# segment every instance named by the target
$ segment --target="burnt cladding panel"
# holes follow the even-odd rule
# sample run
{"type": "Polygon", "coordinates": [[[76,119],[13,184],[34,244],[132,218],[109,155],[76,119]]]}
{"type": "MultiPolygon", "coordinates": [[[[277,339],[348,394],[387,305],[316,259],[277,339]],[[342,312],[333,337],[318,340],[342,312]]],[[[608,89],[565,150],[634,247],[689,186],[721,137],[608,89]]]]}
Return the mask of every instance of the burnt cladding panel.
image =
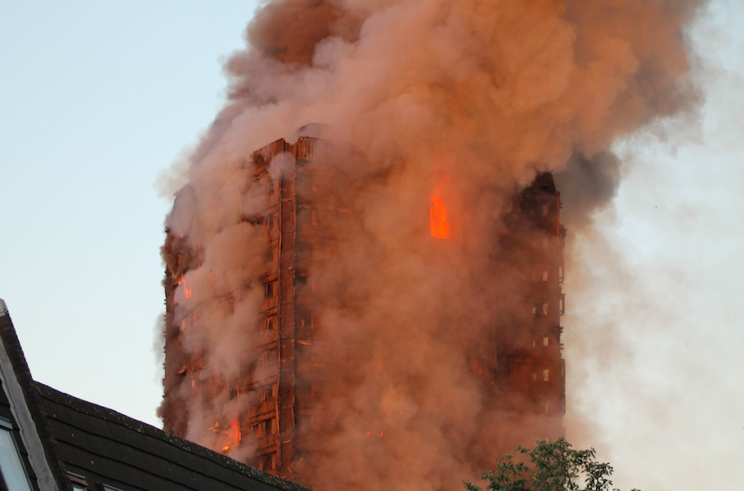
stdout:
{"type": "MultiPolygon", "coordinates": [[[[296,229],[297,225],[296,168],[296,163],[284,171],[280,183],[280,212],[279,263],[280,297],[279,302],[280,342],[280,366],[277,405],[277,428],[280,446],[276,460],[276,472],[280,476],[292,479],[292,463],[294,459],[295,417],[295,395],[294,391],[296,366],[294,353],[295,339],[296,271],[296,229]]],[[[296,145],[286,149],[296,157],[296,145]]]]}
{"type": "Polygon", "coordinates": [[[293,266],[293,321],[287,312],[287,322],[293,322],[294,376],[292,390],[294,401],[292,407],[292,427],[286,432],[292,436],[291,441],[283,432],[282,459],[282,474],[305,485],[309,484],[303,471],[312,465],[312,457],[315,441],[312,436],[314,427],[323,419],[314,406],[319,382],[318,363],[322,361],[313,358],[313,338],[322,321],[318,318],[313,272],[318,269],[319,261],[335,249],[336,241],[333,230],[339,210],[336,187],[340,185],[338,166],[350,152],[350,145],[344,143],[303,137],[293,146],[296,163],[286,185],[292,187],[292,227],[287,229],[287,233],[291,232],[294,246],[292,258],[287,257],[287,267],[293,266]]]}
{"type": "Polygon", "coordinates": [[[546,173],[538,175],[533,183],[515,196],[512,212],[504,218],[509,230],[501,240],[506,261],[525,277],[524,308],[529,314],[518,321],[499,325],[496,334],[496,404],[503,411],[514,414],[513,418],[530,417],[530,422],[524,436],[526,444],[534,443],[528,434],[532,430],[537,438],[562,434],[562,417],[565,412],[565,372],[560,343],[560,318],[565,302],[562,291],[563,271],[563,239],[566,231],[560,225],[560,199],[551,175],[546,173]]]}

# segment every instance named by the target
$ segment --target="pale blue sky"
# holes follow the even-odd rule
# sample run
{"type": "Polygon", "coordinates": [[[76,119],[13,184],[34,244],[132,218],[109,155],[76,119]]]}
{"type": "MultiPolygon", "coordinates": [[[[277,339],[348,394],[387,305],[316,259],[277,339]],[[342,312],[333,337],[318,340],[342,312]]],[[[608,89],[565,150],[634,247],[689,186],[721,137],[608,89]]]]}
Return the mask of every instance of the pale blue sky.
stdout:
{"type": "Polygon", "coordinates": [[[569,438],[597,447],[601,456],[616,465],[616,481],[623,489],[664,490],[741,489],[744,477],[741,459],[744,454],[744,302],[741,295],[744,276],[744,44],[744,2],[713,1],[710,13],[697,24],[692,35],[701,57],[697,81],[707,100],[699,122],[680,121],[667,125],[668,137],[660,138],[647,131],[616,146],[624,160],[624,178],[614,208],[599,216],[599,238],[576,237],[591,279],[586,289],[572,289],[571,272],[567,280],[569,316],[564,317],[570,418],[580,422],[569,426],[569,438]]]}
{"type": "Polygon", "coordinates": [[[158,197],[153,186],[157,175],[211,122],[223,99],[224,80],[219,59],[242,46],[242,33],[253,9],[252,2],[128,2],[75,1],[0,2],[0,253],[0,296],[7,301],[35,378],[54,387],[159,426],[155,412],[161,393],[154,349],[156,319],[163,312],[162,267],[158,251],[163,239],[163,220],[170,204],[158,197]]]}
{"type": "MultiPolygon", "coordinates": [[[[158,197],[153,185],[157,176],[209,124],[221,104],[225,84],[219,59],[242,46],[242,33],[255,5],[251,2],[0,1],[0,296],[7,301],[35,379],[58,389],[159,426],[155,411],[161,396],[159,361],[155,357],[156,321],[163,311],[162,270],[159,254],[168,202],[158,197]]],[[[735,489],[744,481],[744,468],[737,464],[744,452],[744,302],[740,299],[744,274],[744,192],[744,4],[739,0],[714,0],[712,13],[694,30],[704,69],[699,81],[708,98],[700,128],[683,125],[667,142],[643,135],[617,146],[627,157],[624,180],[615,208],[600,217],[600,240],[581,246],[596,281],[593,291],[572,291],[568,270],[569,315],[565,318],[571,419],[586,421],[587,414],[598,430],[575,440],[598,447],[601,455],[616,464],[619,485],[647,489],[735,489]],[[649,459],[664,454],[660,464],[649,465],[649,459]]]]}

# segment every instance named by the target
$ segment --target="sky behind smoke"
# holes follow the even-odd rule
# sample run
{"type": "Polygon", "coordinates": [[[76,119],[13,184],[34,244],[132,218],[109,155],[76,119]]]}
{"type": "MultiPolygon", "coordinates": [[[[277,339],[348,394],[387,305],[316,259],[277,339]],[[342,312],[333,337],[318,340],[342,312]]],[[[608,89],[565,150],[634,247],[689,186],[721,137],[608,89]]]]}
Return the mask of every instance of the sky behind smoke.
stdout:
{"type": "Polygon", "coordinates": [[[574,237],[574,243],[594,270],[583,272],[592,282],[592,289],[573,296],[566,318],[566,356],[576,371],[569,373],[569,407],[573,418],[591,414],[597,428],[586,433],[572,421],[567,425],[578,443],[585,435],[618,469],[617,484],[645,489],[725,489],[744,479],[744,471],[737,463],[744,452],[744,364],[742,357],[744,305],[738,297],[744,266],[740,253],[744,237],[738,228],[744,212],[739,190],[744,182],[742,137],[744,46],[728,27],[744,25],[742,10],[723,3],[714,3],[710,15],[693,31],[696,44],[701,48],[705,74],[700,80],[707,97],[700,128],[678,128],[679,137],[664,141],[647,134],[637,136],[617,146],[618,154],[624,157],[622,182],[614,208],[598,217],[600,238],[574,237]],[[577,358],[589,362],[579,369],[577,358]]]}
{"type": "MultiPolygon", "coordinates": [[[[160,246],[162,221],[169,203],[157,199],[152,183],[217,112],[225,85],[217,59],[242,46],[241,36],[252,6],[229,2],[199,8],[172,3],[103,6],[93,2],[60,6],[49,4],[0,6],[0,86],[4,95],[0,107],[0,296],[8,302],[35,378],[59,389],[154,424],[160,393],[159,372],[153,350],[155,321],[162,310],[160,246]]],[[[701,128],[679,128],[667,142],[640,135],[617,146],[624,176],[615,207],[598,217],[598,236],[571,236],[586,260],[569,273],[565,342],[569,374],[569,436],[582,445],[593,445],[617,466],[618,484],[649,489],[693,489],[735,486],[744,476],[736,458],[744,453],[744,363],[741,358],[743,306],[737,295],[744,268],[741,251],[742,141],[744,41],[735,28],[744,24],[744,9],[733,0],[720,0],[694,32],[706,73],[701,82],[708,99],[701,128]],[[590,279],[593,289],[579,288],[590,279]]]]}

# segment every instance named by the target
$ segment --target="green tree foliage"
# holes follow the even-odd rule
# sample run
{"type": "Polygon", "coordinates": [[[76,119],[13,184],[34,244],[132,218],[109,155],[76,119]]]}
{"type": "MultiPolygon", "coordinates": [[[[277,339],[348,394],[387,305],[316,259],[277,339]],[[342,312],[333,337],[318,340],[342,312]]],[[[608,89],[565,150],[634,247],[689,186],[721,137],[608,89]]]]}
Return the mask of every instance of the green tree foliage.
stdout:
{"type": "MultiPolygon", "coordinates": [[[[507,455],[499,459],[494,470],[486,470],[482,476],[483,481],[488,481],[487,490],[500,491],[610,491],[612,486],[611,476],[613,472],[611,464],[595,462],[595,449],[583,450],[576,450],[562,437],[557,442],[539,441],[532,450],[519,446],[516,451],[529,457],[531,466],[521,462],[515,462],[513,455],[507,455]]],[[[463,480],[466,491],[482,491],[481,488],[463,480]]]]}

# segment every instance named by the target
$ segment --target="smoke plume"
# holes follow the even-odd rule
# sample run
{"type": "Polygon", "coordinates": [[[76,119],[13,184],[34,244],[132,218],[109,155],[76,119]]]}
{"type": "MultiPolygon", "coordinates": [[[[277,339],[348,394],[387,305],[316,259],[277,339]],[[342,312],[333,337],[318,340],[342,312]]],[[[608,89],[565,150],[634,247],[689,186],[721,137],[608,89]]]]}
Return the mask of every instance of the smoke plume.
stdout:
{"type": "MultiPolygon", "coordinates": [[[[591,214],[611,201],[620,180],[620,161],[610,152],[613,142],[663,118],[693,112],[700,98],[689,77],[691,62],[684,32],[704,0],[523,0],[277,0],[262,5],[246,30],[247,49],[233,54],[224,66],[229,80],[229,100],[188,160],[188,185],[180,190],[166,223],[170,234],[162,252],[171,272],[185,271],[184,278],[166,278],[166,287],[178,283],[174,327],[165,333],[183,344],[182,360],[168,354],[174,368],[197,356],[201,361],[199,378],[228,384],[240,378],[260,338],[261,277],[270,269],[266,231],[240,220],[262,212],[266,195],[253,184],[250,153],[310,122],[329,123],[348,131],[354,154],[334,170],[348,183],[340,197],[356,218],[346,229],[331,222],[325,224],[340,242],[332,255],[318,256],[309,274],[323,328],[311,356],[321,359],[329,375],[318,389],[318,404],[333,428],[318,435],[319,456],[306,472],[321,489],[453,489],[482,470],[503,432],[482,388],[471,376],[468,360],[496,320],[518,318],[527,259],[502,270],[497,278],[486,266],[502,253],[497,245],[511,197],[542,172],[554,172],[566,204],[568,227],[591,227],[591,214]],[[449,239],[428,242],[430,201],[435,188],[446,205],[449,239]],[[371,442],[368,433],[385,435],[371,442]]],[[[168,430],[220,450],[226,429],[212,427],[220,416],[231,420],[253,397],[217,392],[201,402],[190,399],[191,382],[175,377],[165,380],[166,392],[182,394],[183,406],[166,400],[160,410],[168,430]]],[[[533,423],[527,419],[505,423],[516,433],[533,423]]],[[[273,179],[282,177],[281,158],[270,163],[273,179]]]]}

